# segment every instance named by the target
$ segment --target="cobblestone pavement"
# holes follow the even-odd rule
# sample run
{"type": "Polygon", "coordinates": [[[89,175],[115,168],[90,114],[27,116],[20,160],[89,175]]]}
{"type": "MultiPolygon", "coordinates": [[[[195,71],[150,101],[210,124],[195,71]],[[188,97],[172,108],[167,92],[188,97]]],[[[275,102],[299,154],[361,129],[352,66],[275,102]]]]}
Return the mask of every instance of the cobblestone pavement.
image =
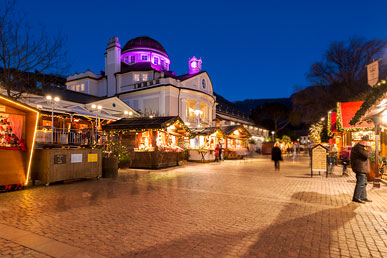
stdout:
{"type": "MultiPolygon", "coordinates": [[[[359,204],[351,202],[355,181],[354,176],[343,177],[337,172],[327,178],[322,175],[311,178],[307,158],[300,158],[295,162],[287,160],[281,164],[281,171],[274,171],[274,166],[268,158],[205,164],[190,164],[180,167],[155,171],[128,170],[122,171],[117,179],[92,180],[31,188],[19,191],[0,194],[0,223],[68,246],[80,248],[85,251],[108,257],[387,257],[387,186],[375,190],[368,184],[368,194],[373,203],[359,204]]],[[[14,257],[29,255],[33,257],[42,255],[39,245],[26,247],[16,238],[8,239],[6,235],[0,235],[0,256],[10,255],[14,257]]],[[[53,256],[61,256],[62,250],[57,249],[53,256]]]]}
{"type": "Polygon", "coordinates": [[[34,250],[15,243],[2,238],[0,238],[0,257],[4,258],[11,257],[19,257],[23,258],[38,257],[51,257],[42,253],[35,251],[34,250]]]}

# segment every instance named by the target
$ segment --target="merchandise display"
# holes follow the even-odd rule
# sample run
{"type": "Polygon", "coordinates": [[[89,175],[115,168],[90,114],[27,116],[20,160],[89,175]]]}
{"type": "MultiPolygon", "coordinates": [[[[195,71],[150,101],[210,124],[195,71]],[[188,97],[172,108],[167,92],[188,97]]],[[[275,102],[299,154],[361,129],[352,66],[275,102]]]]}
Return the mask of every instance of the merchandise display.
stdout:
{"type": "Polygon", "coordinates": [[[3,113],[0,113],[0,148],[5,149],[11,149],[15,150],[15,149],[19,150],[20,149],[26,152],[26,148],[23,140],[21,137],[21,132],[17,132],[19,131],[14,127],[22,127],[22,118],[21,116],[11,115],[3,113]]]}

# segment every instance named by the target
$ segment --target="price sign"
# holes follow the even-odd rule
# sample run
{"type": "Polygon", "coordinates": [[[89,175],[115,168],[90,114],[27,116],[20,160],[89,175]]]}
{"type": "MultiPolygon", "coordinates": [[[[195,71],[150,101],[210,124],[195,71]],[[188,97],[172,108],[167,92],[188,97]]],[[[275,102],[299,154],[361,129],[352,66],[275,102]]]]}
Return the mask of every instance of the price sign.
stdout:
{"type": "Polygon", "coordinates": [[[314,171],[319,172],[323,172],[327,171],[328,167],[327,160],[328,149],[323,146],[319,144],[319,145],[316,146],[312,148],[312,152],[311,169],[311,176],[313,176],[313,173],[314,171]]]}

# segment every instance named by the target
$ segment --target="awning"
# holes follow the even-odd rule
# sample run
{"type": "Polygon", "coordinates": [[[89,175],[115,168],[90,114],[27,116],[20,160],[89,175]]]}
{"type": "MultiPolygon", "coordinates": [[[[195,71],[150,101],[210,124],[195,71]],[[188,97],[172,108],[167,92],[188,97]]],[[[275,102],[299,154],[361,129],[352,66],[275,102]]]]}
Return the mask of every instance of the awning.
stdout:
{"type": "Polygon", "coordinates": [[[338,102],[337,105],[337,118],[336,129],[339,131],[350,131],[369,130],[373,130],[374,126],[373,123],[363,122],[359,123],[354,126],[350,124],[351,119],[355,116],[356,113],[360,108],[363,103],[363,101],[357,101],[355,102],[338,102]]]}

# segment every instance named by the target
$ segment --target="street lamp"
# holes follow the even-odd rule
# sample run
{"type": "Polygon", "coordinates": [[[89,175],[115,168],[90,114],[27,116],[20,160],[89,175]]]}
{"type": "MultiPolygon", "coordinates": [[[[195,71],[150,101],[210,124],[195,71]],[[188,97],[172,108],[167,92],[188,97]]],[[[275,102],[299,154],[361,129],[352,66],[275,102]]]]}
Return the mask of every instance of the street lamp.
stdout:
{"type": "Polygon", "coordinates": [[[47,95],[46,98],[46,99],[49,103],[50,101],[52,114],[51,133],[51,143],[53,143],[54,135],[54,105],[55,103],[60,101],[60,98],[58,97],[54,97],[53,99],[51,95],[47,95]]]}
{"type": "Polygon", "coordinates": [[[95,131],[95,142],[97,145],[98,137],[98,114],[99,110],[102,110],[102,106],[100,105],[98,105],[92,104],[92,109],[96,111],[96,116],[95,131]]]}
{"type": "Polygon", "coordinates": [[[134,113],[130,111],[126,111],[125,109],[124,114],[126,116],[132,116],[133,114],[134,113]]]}
{"type": "Polygon", "coordinates": [[[275,141],[274,137],[275,131],[271,131],[273,143],[275,141]]]}

